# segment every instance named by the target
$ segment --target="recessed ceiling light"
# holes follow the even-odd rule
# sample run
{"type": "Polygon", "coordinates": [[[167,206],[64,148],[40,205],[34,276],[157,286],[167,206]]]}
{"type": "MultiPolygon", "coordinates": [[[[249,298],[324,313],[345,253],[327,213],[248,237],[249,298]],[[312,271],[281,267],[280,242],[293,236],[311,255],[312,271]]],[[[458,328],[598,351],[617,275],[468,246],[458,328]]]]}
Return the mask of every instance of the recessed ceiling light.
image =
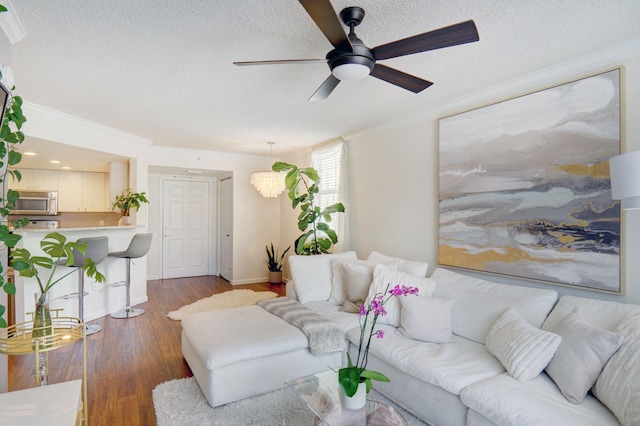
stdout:
{"type": "Polygon", "coordinates": [[[68,166],[62,166],[61,169],[66,170],[71,170],[72,168],[68,166]]]}
{"type": "Polygon", "coordinates": [[[200,170],[187,170],[187,173],[192,174],[199,174],[203,172],[200,170]]]}
{"type": "Polygon", "coordinates": [[[38,154],[34,152],[24,152],[23,156],[24,155],[31,156],[35,156],[38,154]]]}
{"type": "Polygon", "coordinates": [[[54,164],[60,164],[61,162],[57,160],[50,160],[49,163],[54,164]]]}

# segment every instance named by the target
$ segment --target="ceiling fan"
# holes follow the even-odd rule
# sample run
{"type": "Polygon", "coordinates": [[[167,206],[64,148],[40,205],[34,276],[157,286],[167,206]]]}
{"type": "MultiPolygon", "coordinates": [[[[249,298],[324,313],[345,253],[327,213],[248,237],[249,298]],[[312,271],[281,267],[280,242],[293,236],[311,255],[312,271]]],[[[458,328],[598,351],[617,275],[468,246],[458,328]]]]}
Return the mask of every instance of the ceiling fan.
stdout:
{"type": "Polygon", "coordinates": [[[474,21],[470,20],[378,46],[370,49],[357,37],[353,29],[363,21],[365,10],[359,7],[347,7],[341,11],[340,18],[344,24],[349,27],[349,35],[346,34],[340,21],[329,0],[298,0],[334,47],[327,55],[325,59],[299,59],[233,62],[237,66],[279,64],[293,64],[318,62],[327,63],[332,73],[308,100],[313,101],[326,99],[341,81],[353,81],[361,79],[369,75],[416,93],[420,92],[434,83],[378,63],[377,61],[478,41],[479,37],[474,21]]]}

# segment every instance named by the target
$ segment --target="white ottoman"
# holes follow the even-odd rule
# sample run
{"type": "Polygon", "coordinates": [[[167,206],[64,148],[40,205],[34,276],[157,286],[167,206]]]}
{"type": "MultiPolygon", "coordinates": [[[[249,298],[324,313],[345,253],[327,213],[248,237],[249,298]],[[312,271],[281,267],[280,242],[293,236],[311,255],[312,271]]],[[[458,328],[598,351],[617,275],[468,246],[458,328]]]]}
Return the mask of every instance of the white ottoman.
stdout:
{"type": "Polygon", "coordinates": [[[342,366],[342,353],[338,352],[327,356],[314,356],[309,352],[307,337],[296,327],[256,305],[237,308],[196,314],[182,320],[182,352],[209,404],[213,407],[282,388],[285,381],[323,371],[329,367],[338,368],[342,366]]]}

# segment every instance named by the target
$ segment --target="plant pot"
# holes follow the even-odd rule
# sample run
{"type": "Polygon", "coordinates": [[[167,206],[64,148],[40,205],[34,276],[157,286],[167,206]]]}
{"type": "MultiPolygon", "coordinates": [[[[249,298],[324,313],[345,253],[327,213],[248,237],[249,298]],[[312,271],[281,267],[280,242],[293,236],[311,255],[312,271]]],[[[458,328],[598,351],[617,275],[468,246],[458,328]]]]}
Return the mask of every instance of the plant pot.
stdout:
{"type": "Polygon", "coordinates": [[[48,293],[41,294],[36,292],[35,297],[35,310],[34,315],[32,337],[33,338],[34,350],[37,343],[40,349],[45,349],[50,346],[50,342],[47,341],[46,337],[53,335],[49,305],[49,300],[48,293]]]}
{"type": "Polygon", "coordinates": [[[282,283],[282,271],[269,271],[268,275],[269,283],[274,284],[278,284],[282,283]]]}
{"type": "Polygon", "coordinates": [[[358,410],[363,408],[366,404],[366,383],[362,382],[363,383],[359,383],[356,393],[351,397],[347,396],[341,388],[341,399],[343,407],[350,410],[358,410]]]}
{"type": "Polygon", "coordinates": [[[119,222],[120,225],[123,226],[128,226],[133,225],[133,218],[130,216],[122,216],[119,222]]]}

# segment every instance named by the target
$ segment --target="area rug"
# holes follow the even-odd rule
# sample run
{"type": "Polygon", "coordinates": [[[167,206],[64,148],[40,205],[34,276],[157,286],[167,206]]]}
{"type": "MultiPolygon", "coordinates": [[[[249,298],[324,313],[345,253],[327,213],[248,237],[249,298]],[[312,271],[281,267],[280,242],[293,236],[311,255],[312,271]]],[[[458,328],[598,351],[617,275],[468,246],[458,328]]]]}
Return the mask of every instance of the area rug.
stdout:
{"type": "Polygon", "coordinates": [[[238,289],[216,294],[207,298],[201,299],[191,304],[182,307],[175,311],[171,311],[167,315],[170,319],[177,320],[181,320],[186,317],[193,314],[203,312],[233,308],[255,304],[258,300],[274,298],[278,296],[276,293],[269,291],[262,291],[258,292],[248,289],[238,289]]]}
{"type": "MultiPolygon", "coordinates": [[[[286,424],[295,426],[314,425],[314,419],[309,410],[293,400],[285,401],[282,389],[272,392],[214,408],[209,405],[194,378],[190,377],[161,383],[153,390],[152,395],[156,417],[157,426],[234,426],[238,425],[273,426],[283,424],[283,404],[287,403],[286,418],[286,424]]],[[[420,426],[426,424],[393,403],[373,389],[369,394],[368,398],[383,402],[393,407],[401,413],[410,426],[420,426]]]]}

